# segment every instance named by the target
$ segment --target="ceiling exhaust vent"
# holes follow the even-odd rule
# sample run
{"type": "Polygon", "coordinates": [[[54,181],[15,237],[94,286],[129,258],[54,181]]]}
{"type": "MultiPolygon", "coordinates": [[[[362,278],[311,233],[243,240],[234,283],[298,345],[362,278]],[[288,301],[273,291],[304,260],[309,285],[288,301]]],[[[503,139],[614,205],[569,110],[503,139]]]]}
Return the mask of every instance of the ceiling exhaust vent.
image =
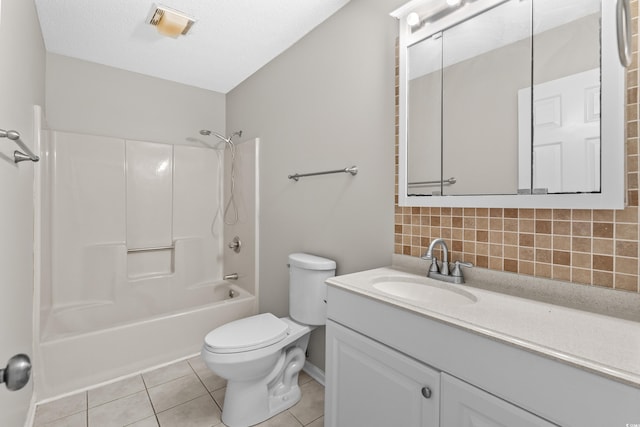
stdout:
{"type": "Polygon", "coordinates": [[[194,19],[181,12],[162,6],[156,6],[154,5],[150,14],[150,19],[148,19],[148,23],[157,27],[158,32],[166,36],[176,38],[180,35],[186,35],[196,21],[194,19]]]}

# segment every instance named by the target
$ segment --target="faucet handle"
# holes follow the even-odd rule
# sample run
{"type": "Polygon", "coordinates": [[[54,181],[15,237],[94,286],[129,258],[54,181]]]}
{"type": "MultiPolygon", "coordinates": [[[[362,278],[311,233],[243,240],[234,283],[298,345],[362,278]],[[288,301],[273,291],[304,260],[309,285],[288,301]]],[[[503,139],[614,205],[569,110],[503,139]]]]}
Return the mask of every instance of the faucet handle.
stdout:
{"type": "Polygon", "coordinates": [[[439,269],[437,257],[433,256],[430,258],[432,261],[429,270],[429,272],[433,272],[438,273],[440,272],[440,267],[439,269]]]}
{"type": "Polygon", "coordinates": [[[451,275],[455,277],[463,277],[462,270],[461,272],[461,267],[463,267],[470,268],[474,266],[473,264],[469,262],[455,261],[453,270],[452,271],[451,275]]]}

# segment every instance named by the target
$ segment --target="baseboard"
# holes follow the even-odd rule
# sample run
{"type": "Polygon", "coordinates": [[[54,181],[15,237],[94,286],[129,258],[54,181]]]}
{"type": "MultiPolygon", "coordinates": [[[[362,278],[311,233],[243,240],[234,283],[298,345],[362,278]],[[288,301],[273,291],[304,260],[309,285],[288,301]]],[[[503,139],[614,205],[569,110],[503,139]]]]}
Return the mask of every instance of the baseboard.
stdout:
{"type": "Polygon", "coordinates": [[[304,365],[302,370],[304,371],[315,380],[322,385],[325,386],[325,374],[323,370],[312,364],[307,360],[304,365]]]}

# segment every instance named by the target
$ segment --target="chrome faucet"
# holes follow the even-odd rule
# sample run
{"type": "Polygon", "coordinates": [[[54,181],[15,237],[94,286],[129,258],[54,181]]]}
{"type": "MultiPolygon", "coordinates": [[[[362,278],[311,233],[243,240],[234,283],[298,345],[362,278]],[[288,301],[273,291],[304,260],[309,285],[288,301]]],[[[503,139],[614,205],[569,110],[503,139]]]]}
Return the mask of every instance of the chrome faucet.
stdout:
{"type": "Polygon", "coordinates": [[[449,275],[448,256],[448,248],[445,241],[441,238],[437,238],[431,242],[426,252],[422,257],[422,259],[431,260],[432,262],[429,272],[436,272],[445,275],[449,275]],[[433,256],[433,251],[436,245],[438,245],[439,243],[442,247],[443,255],[442,265],[442,269],[438,268],[437,258],[433,256]]]}
{"type": "Polygon", "coordinates": [[[433,278],[439,280],[457,284],[464,283],[464,278],[461,267],[473,267],[472,263],[463,262],[459,261],[455,261],[453,270],[450,272],[448,257],[448,248],[443,238],[437,238],[432,241],[422,258],[426,260],[431,260],[431,265],[427,273],[427,277],[433,278]],[[439,243],[442,247],[443,255],[442,266],[440,267],[438,263],[437,257],[433,256],[433,250],[439,243]]]}

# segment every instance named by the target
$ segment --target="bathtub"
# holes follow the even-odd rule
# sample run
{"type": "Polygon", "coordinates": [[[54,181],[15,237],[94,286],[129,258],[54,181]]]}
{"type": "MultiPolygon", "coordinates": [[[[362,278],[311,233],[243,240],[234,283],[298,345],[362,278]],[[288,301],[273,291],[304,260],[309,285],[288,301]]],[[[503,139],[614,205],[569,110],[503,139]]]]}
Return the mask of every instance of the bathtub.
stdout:
{"type": "Polygon", "coordinates": [[[81,307],[69,307],[48,313],[39,348],[40,367],[36,367],[36,380],[38,384],[38,399],[42,400],[68,393],[191,355],[199,352],[205,335],[211,330],[225,323],[257,313],[257,301],[254,295],[233,284],[221,281],[193,293],[196,304],[163,314],[155,315],[144,305],[135,311],[137,318],[126,322],[113,322],[121,309],[102,304],[88,304],[81,307]]]}

